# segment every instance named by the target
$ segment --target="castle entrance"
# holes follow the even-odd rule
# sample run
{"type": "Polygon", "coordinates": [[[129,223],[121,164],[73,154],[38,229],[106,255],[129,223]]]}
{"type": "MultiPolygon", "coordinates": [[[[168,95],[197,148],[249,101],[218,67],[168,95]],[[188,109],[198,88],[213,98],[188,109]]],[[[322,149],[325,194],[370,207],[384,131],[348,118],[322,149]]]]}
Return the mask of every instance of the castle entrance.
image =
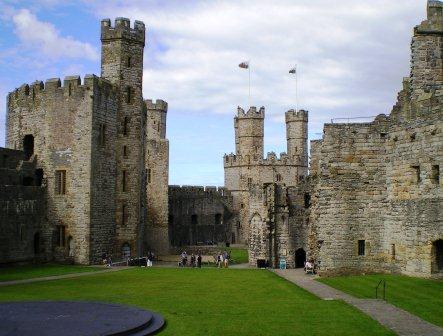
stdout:
{"type": "Polygon", "coordinates": [[[433,258],[434,264],[433,271],[434,273],[443,272],[443,240],[439,239],[433,243],[433,258]]]}
{"type": "Polygon", "coordinates": [[[298,268],[303,268],[306,261],[306,253],[303,248],[300,248],[296,250],[295,255],[295,267],[298,268]]]}

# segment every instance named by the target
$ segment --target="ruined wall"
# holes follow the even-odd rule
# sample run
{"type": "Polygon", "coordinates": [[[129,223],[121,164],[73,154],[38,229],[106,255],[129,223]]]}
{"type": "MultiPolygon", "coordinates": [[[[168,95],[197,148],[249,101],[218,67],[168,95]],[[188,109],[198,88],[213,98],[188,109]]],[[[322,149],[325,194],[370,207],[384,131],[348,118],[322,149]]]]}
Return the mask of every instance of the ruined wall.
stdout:
{"type": "Polygon", "coordinates": [[[25,161],[25,156],[23,151],[0,148],[0,260],[0,264],[7,263],[38,260],[40,251],[39,240],[39,230],[42,222],[45,208],[44,203],[44,193],[45,187],[40,185],[36,185],[35,174],[35,162],[25,161]],[[30,179],[34,179],[29,186],[30,179]]]}
{"type": "Polygon", "coordinates": [[[277,268],[281,259],[285,259],[288,268],[294,268],[295,264],[295,245],[297,229],[290,220],[290,210],[288,200],[288,189],[282,184],[268,183],[263,185],[255,185],[250,188],[250,232],[248,245],[249,263],[252,266],[258,266],[257,260],[265,260],[268,266],[277,268]]]}
{"type": "Polygon", "coordinates": [[[157,254],[167,254],[169,250],[168,213],[168,180],[169,158],[169,142],[166,138],[166,125],[167,103],[161,100],[154,101],[149,100],[145,101],[147,112],[145,152],[146,184],[147,209],[145,239],[146,250],[152,250],[157,254]]]}
{"type": "Polygon", "coordinates": [[[443,152],[443,94],[442,83],[443,2],[438,1],[428,1],[428,19],[415,28],[411,46],[411,76],[403,80],[403,86],[390,116],[379,115],[374,122],[363,124],[325,124],[323,139],[315,144],[313,153],[311,189],[313,194],[312,205],[310,212],[311,230],[311,253],[320,264],[320,270],[324,273],[379,271],[399,272],[419,276],[441,275],[442,265],[437,264],[437,253],[442,259],[443,253],[437,242],[443,238],[443,197],[441,176],[443,152]],[[364,242],[359,251],[358,240],[364,242]]]}
{"type": "Polygon", "coordinates": [[[235,219],[235,215],[232,209],[232,196],[223,188],[190,186],[169,186],[169,235],[172,246],[191,245],[222,242],[231,242],[230,232],[231,226],[235,219]]]}

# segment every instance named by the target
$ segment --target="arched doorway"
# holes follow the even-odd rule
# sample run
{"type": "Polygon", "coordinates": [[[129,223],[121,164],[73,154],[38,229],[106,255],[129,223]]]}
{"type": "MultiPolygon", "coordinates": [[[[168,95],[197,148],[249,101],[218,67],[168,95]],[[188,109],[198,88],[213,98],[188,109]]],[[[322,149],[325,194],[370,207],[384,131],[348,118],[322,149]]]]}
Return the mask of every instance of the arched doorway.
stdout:
{"type": "Polygon", "coordinates": [[[37,255],[40,253],[40,237],[38,232],[34,234],[34,238],[33,242],[34,248],[34,254],[37,255]]]}
{"type": "Polygon", "coordinates": [[[71,235],[70,237],[69,235],[68,240],[68,256],[70,257],[74,257],[74,241],[71,235]]]}
{"type": "Polygon", "coordinates": [[[122,254],[122,258],[125,260],[129,259],[131,255],[131,249],[129,244],[128,243],[124,243],[126,244],[123,244],[121,252],[122,254]]]}
{"type": "Polygon", "coordinates": [[[439,239],[433,243],[433,258],[434,264],[433,271],[434,273],[443,272],[443,239],[439,239]]]}
{"type": "Polygon", "coordinates": [[[295,266],[296,268],[300,268],[304,267],[304,266],[306,259],[306,253],[303,248],[300,248],[296,250],[295,255],[295,266]]]}
{"type": "Polygon", "coordinates": [[[34,153],[34,136],[30,134],[27,134],[23,139],[23,150],[25,154],[25,160],[29,160],[34,153]]]}

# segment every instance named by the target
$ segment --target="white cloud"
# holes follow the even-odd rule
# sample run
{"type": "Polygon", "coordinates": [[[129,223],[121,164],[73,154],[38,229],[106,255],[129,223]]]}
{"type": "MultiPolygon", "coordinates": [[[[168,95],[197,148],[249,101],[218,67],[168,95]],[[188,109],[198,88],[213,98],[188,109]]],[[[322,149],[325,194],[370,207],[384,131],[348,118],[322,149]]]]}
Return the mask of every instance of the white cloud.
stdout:
{"type": "Polygon", "coordinates": [[[169,101],[171,109],[178,108],[186,110],[234,114],[236,105],[247,105],[247,72],[238,68],[238,62],[251,59],[252,103],[259,106],[264,105],[271,120],[281,120],[282,112],[295,106],[295,87],[294,78],[288,75],[288,71],[296,62],[299,66],[299,92],[301,105],[317,116],[317,127],[334,116],[387,114],[393,104],[403,76],[409,73],[409,43],[412,26],[424,18],[426,2],[413,0],[398,1],[375,0],[368,3],[351,0],[332,1],[328,0],[298,0],[254,1],[253,6],[249,0],[237,1],[197,2],[187,6],[155,6],[152,1],[112,2],[97,2],[92,5],[96,15],[113,17],[122,16],[145,21],[147,28],[147,48],[145,54],[144,93],[146,97],[163,98],[169,101]]]}
{"type": "Polygon", "coordinates": [[[60,36],[60,34],[51,23],[41,21],[27,9],[21,9],[12,17],[15,28],[15,32],[22,43],[27,47],[31,47],[48,58],[53,59],[57,59],[62,57],[69,58],[82,58],[92,60],[99,60],[99,55],[95,48],[89,44],[78,41],[71,37],[66,37],[60,36]]]}

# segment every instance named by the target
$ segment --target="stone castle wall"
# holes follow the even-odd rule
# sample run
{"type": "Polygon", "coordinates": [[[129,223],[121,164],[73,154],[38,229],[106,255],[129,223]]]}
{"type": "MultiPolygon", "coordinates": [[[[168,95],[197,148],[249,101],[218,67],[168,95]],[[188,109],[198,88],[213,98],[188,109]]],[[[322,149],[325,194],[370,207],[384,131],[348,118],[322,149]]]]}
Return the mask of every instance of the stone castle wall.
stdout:
{"type": "Polygon", "coordinates": [[[403,79],[403,87],[398,96],[398,100],[389,116],[379,115],[374,122],[363,124],[325,124],[323,140],[313,143],[311,167],[312,178],[311,182],[312,204],[309,214],[311,225],[311,236],[310,253],[320,264],[321,273],[376,271],[400,272],[411,275],[428,276],[442,272],[437,262],[443,252],[438,250],[437,241],[443,240],[443,216],[442,212],[443,196],[441,175],[443,162],[443,94],[442,83],[443,2],[428,1],[428,19],[415,28],[411,46],[411,77],[403,79]],[[359,251],[358,240],[364,241],[364,251],[359,251]]]}
{"type": "Polygon", "coordinates": [[[224,188],[191,186],[169,186],[169,233],[172,246],[195,245],[201,245],[209,243],[223,243],[232,241],[231,232],[231,227],[235,221],[235,214],[232,208],[232,197],[224,188]]]}
{"type": "MultiPolygon", "coordinates": [[[[96,166],[92,166],[92,152],[98,159],[101,154],[92,146],[98,142],[96,132],[100,123],[104,122],[106,130],[112,133],[113,117],[115,120],[116,99],[110,84],[94,76],[86,76],[83,85],[77,76],[66,77],[62,87],[60,79],[49,79],[45,84],[37,82],[30,86],[25,85],[8,95],[7,134],[7,147],[24,150],[24,139],[26,135],[32,135],[34,140],[34,151],[31,159],[37,161],[37,168],[42,169],[46,186],[47,220],[42,223],[41,235],[42,251],[47,257],[54,256],[58,260],[66,259],[69,253],[66,241],[72,236],[74,261],[80,263],[88,263],[97,256],[90,255],[91,251],[98,253],[99,247],[91,246],[91,200],[93,206],[97,206],[96,201],[106,205],[108,201],[95,192],[101,189],[92,190],[91,181],[93,177],[101,178],[102,171],[100,165],[106,165],[101,161],[95,162],[96,166]],[[60,195],[56,193],[56,170],[66,170],[66,194],[60,195]],[[66,226],[66,239],[61,246],[56,246],[54,234],[58,226],[66,226]]],[[[107,221],[101,220],[102,225],[112,225],[111,218],[106,214],[107,221]]],[[[113,185],[114,181],[111,174],[109,184],[113,185]]],[[[107,160],[107,156],[102,154],[102,159],[107,160]]],[[[107,141],[113,141],[111,137],[107,141]]]]}
{"type": "Polygon", "coordinates": [[[26,161],[25,156],[23,151],[0,148],[0,259],[0,263],[33,261],[38,260],[40,252],[39,235],[40,226],[43,219],[45,208],[44,194],[45,186],[42,186],[42,181],[37,181],[35,174],[36,169],[34,161],[26,161]]]}

